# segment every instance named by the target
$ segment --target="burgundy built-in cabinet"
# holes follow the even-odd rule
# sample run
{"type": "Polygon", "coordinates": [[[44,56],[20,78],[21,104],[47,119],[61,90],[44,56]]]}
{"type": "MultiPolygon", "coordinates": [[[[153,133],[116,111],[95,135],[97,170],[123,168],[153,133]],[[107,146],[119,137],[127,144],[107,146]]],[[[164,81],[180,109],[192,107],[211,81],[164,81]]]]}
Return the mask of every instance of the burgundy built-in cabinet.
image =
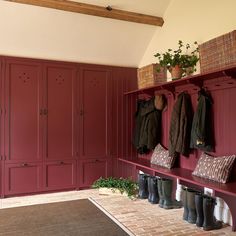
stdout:
{"type": "Polygon", "coordinates": [[[111,175],[111,136],[112,132],[111,128],[112,122],[112,111],[111,107],[112,103],[112,71],[106,67],[98,66],[81,66],[79,70],[79,76],[77,85],[78,97],[77,107],[79,115],[78,119],[79,127],[79,144],[78,181],[80,187],[89,187],[94,181],[100,177],[111,175]]]}
{"type": "MultiPolygon", "coordinates": [[[[117,91],[115,82],[118,76],[116,67],[50,61],[8,57],[2,56],[0,60],[0,69],[1,123],[0,137],[1,157],[0,164],[1,176],[0,187],[2,196],[71,189],[78,189],[90,187],[93,182],[101,176],[112,176],[112,164],[118,156],[114,156],[114,140],[123,123],[117,120],[116,107],[118,107],[118,100],[114,95],[117,91]],[[117,130],[113,130],[115,126],[117,130]]],[[[132,79],[136,79],[136,70],[132,68],[118,68],[124,74],[133,72],[132,79]]],[[[118,92],[121,99],[125,87],[124,85],[118,92]]],[[[119,79],[126,80],[127,76],[119,79]]]]}

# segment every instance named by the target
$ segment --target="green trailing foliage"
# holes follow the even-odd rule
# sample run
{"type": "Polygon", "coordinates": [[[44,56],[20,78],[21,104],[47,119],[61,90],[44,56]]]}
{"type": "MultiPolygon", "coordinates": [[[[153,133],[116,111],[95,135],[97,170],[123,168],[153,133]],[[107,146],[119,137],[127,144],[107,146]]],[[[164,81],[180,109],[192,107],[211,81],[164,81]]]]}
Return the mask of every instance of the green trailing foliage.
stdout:
{"type": "Polygon", "coordinates": [[[116,178],[112,177],[104,178],[101,177],[93,183],[92,187],[95,188],[104,188],[117,189],[122,193],[126,192],[128,196],[129,197],[133,197],[136,195],[138,187],[138,184],[130,179],[120,178],[116,178]]]}
{"type": "Polygon", "coordinates": [[[199,60],[199,52],[198,43],[195,41],[193,44],[192,52],[191,47],[188,43],[184,46],[183,41],[179,40],[178,43],[178,48],[177,50],[169,49],[164,53],[157,53],[154,55],[158,60],[158,62],[160,66],[158,69],[159,72],[161,67],[167,68],[169,71],[171,67],[173,67],[177,65],[181,67],[186,74],[189,68],[191,68],[192,72],[196,71],[195,67],[197,63],[199,60]]]}

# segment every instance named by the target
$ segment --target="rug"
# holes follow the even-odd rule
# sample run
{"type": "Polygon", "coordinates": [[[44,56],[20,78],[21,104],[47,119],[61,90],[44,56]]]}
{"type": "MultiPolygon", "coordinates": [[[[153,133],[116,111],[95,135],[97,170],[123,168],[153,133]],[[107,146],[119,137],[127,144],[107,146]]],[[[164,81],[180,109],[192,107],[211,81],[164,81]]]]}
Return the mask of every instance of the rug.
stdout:
{"type": "Polygon", "coordinates": [[[125,236],[129,235],[112,220],[102,211],[89,200],[87,199],[80,200],[77,200],[37,205],[3,209],[0,210],[0,235],[9,236],[76,236],[125,236]]]}

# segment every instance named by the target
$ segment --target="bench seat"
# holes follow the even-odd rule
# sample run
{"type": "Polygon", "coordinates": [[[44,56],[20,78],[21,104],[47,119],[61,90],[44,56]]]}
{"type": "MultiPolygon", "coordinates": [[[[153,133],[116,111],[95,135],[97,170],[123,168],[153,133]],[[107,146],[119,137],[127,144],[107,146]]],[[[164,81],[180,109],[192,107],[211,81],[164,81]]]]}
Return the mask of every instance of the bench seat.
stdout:
{"type": "Polygon", "coordinates": [[[162,177],[178,179],[180,183],[184,185],[202,189],[206,187],[214,190],[214,195],[223,199],[228,205],[231,212],[233,221],[232,230],[236,232],[236,180],[225,184],[219,183],[205,179],[193,176],[191,170],[180,168],[175,168],[169,169],[150,163],[150,160],[139,158],[133,160],[129,160],[120,158],[117,159],[124,163],[134,166],[137,170],[150,171],[156,175],[162,177]]]}

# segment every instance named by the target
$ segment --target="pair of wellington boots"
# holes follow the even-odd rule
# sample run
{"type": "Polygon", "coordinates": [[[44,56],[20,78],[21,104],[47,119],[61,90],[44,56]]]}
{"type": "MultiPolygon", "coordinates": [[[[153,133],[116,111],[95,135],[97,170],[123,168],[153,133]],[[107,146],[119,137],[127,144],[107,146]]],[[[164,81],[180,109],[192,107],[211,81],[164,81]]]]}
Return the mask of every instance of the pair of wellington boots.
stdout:
{"type": "Polygon", "coordinates": [[[212,230],[218,229],[222,228],[222,222],[217,220],[216,219],[214,215],[214,210],[216,203],[216,199],[206,195],[200,194],[202,193],[197,193],[195,196],[195,200],[197,216],[196,225],[199,227],[203,227],[203,229],[207,231],[212,230]]]}
{"type": "Polygon", "coordinates": [[[211,230],[218,229],[222,228],[222,222],[216,220],[214,216],[214,209],[216,204],[216,200],[210,196],[204,195],[202,193],[186,188],[183,191],[183,198],[184,210],[183,219],[189,222],[189,223],[196,224],[197,227],[203,227],[203,230],[207,230],[205,231],[211,230]]]}
{"type": "Polygon", "coordinates": [[[182,207],[182,203],[172,199],[172,195],[173,181],[168,179],[160,178],[158,178],[157,181],[159,197],[159,205],[161,208],[168,209],[173,209],[180,208],[182,207]]]}
{"type": "Polygon", "coordinates": [[[155,176],[151,176],[144,174],[139,174],[138,180],[139,190],[139,195],[138,193],[139,198],[144,199],[148,199],[149,202],[153,204],[157,204],[159,201],[158,191],[157,184],[157,179],[155,176]]]}

